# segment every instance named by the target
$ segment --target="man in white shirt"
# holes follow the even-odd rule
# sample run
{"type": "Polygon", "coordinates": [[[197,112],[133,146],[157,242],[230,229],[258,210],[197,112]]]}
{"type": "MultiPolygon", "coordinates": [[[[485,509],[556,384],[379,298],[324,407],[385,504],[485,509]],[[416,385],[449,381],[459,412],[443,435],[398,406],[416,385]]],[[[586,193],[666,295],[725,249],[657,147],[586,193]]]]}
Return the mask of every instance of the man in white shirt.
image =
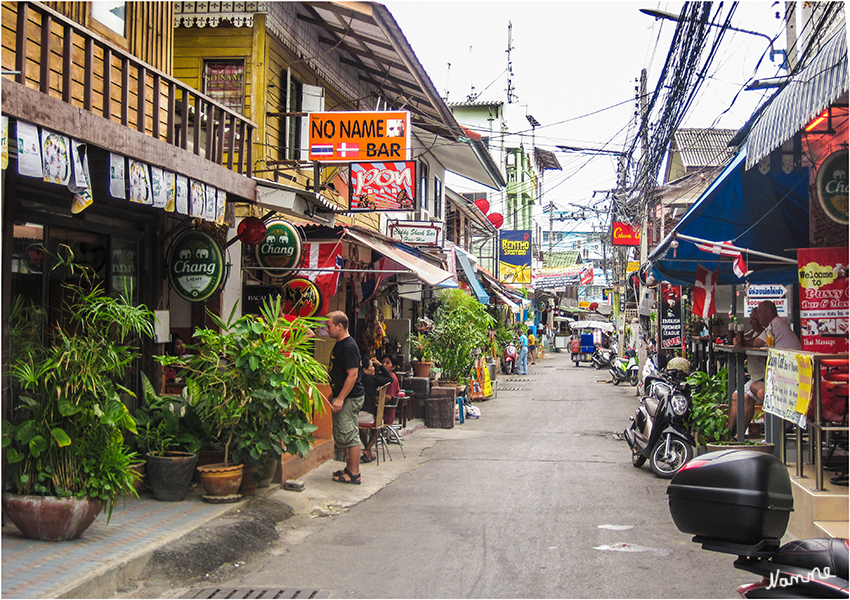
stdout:
{"type": "MultiPolygon", "coordinates": [[[[758,305],[754,312],[759,324],[765,329],[756,337],[743,340],[743,346],[757,348],[766,346],[789,350],[801,350],[801,344],[799,339],[784,319],[779,317],[775,304],[767,299],[758,305]]],[[[754,414],[756,405],[762,405],[765,392],[764,380],[766,359],[761,356],[750,356],[749,360],[750,380],[745,389],[745,423],[748,428],[754,414]]],[[[735,392],[729,410],[728,426],[731,431],[735,431],[737,419],[737,392],[735,392]]]]}

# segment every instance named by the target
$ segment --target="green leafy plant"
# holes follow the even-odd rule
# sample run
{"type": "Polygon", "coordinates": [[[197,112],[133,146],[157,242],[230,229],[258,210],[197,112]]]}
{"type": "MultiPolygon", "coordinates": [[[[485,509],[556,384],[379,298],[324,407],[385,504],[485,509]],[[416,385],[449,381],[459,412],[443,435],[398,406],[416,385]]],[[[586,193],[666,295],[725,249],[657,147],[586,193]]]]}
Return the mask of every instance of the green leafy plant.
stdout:
{"type": "Polygon", "coordinates": [[[327,370],[312,356],[311,328],[323,325],[324,319],[300,318],[291,323],[280,316],[280,299],[265,302],[260,316],[248,315],[235,319],[235,306],[227,321],[209,312],[214,328],[197,328],[193,336],[200,342],[188,348],[197,352],[185,360],[175,357],[156,357],[161,363],[181,367],[181,374],[186,380],[186,394],[190,404],[203,422],[214,446],[224,450],[224,464],[246,461],[261,469],[261,452],[270,451],[280,455],[284,447],[288,453],[304,456],[309,450],[316,427],[308,421],[314,410],[323,410],[318,385],[327,381],[327,370]]]}
{"type": "Polygon", "coordinates": [[[690,426],[700,444],[716,443],[729,435],[728,418],[726,409],[727,371],[724,367],[718,374],[713,376],[701,371],[697,371],[689,375],[687,382],[691,390],[692,398],[692,410],[690,416],[690,426]]]}
{"type": "Polygon", "coordinates": [[[142,373],[142,380],[145,402],[144,406],[136,410],[137,433],[134,439],[139,452],[143,455],[147,453],[157,456],[163,456],[170,451],[183,451],[195,453],[201,448],[201,439],[196,433],[199,428],[198,420],[191,406],[172,396],[162,396],[158,394],[146,376],[142,373]],[[194,416],[195,427],[190,426],[194,416]]]}
{"type": "Polygon", "coordinates": [[[138,354],[132,340],[153,334],[153,314],[145,307],[131,305],[132,291],[108,295],[86,270],[75,264],[73,252],[66,246],[61,246],[53,270],[64,269],[72,280],[63,284],[63,309],[57,321],[47,328],[44,309],[15,302],[10,319],[10,356],[9,373],[15,398],[11,421],[3,420],[2,443],[11,472],[11,487],[17,494],[68,497],[85,496],[106,501],[110,517],[114,499],[121,494],[135,494],[133,483],[137,476],[129,467],[137,456],[125,443],[123,430],[136,431],[136,425],[119,394],[135,395],[119,382],[138,354]]]}
{"type": "Polygon", "coordinates": [[[431,352],[431,348],[432,340],[429,335],[421,332],[411,335],[409,339],[411,356],[412,356],[413,360],[421,362],[428,362],[432,359],[431,352]]]}
{"type": "Polygon", "coordinates": [[[487,312],[486,307],[461,289],[451,289],[441,292],[434,320],[435,324],[433,331],[427,334],[430,341],[430,349],[435,361],[440,366],[442,379],[461,383],[469,376],[475,360],[474,350],[487,347],[489,340],[488,331],[495,323],[493,317],[487,312]]]}

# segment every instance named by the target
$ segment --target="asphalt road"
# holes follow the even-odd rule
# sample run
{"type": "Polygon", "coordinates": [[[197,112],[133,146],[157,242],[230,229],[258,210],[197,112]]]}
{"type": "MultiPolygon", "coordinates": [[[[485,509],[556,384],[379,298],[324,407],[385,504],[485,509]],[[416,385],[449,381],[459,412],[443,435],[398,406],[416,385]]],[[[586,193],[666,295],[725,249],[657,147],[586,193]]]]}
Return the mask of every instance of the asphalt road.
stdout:
{"type": "MultiPolygon", "coordinates": [[[[265,552],[217,579],[223,587],[301,587],[330,591],[336,598],[736,598],[735,587],[752,579],[732,566],[733,557],[704,551],[676,529],[667,511],[666,481],[656,478],[647,467],[634,469],[626,444],[614,436],[625,428],[638,400],[630,386],[598,382],[608,376],[586,364],[576,368],[565,354],[553,354],[530,367],[529,377],[500,377],[498,398],[478,404],[483,417],[458,426],[405,460],[395,454],[393,463],[363,465],[364,482],[381,476],[380,469],[402,469],[398,476],[373,494],[329,518],[288,522],[280,527],[281,539],[265,552]]],[[[417,451],[413,439],[432,430],[411,435],[407,454],[417,451]]]]}

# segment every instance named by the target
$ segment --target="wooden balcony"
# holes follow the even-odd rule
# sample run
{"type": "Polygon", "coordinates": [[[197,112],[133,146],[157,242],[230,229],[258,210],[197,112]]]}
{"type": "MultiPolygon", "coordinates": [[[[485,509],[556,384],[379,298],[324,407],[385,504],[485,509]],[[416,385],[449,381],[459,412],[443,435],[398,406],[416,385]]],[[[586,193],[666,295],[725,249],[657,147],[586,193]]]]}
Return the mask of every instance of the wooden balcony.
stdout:
{"type": "Polygon", "coordinates": [[[163,152],[160,144],[155,143],[134,157],[199,178],[198,168],[210,175],[213,183],[229,192],[252,198],[249,181],[253,174],[252,139],[256,124],[170,76],[141,61],[112,43],[40,3],[32,2],[2,2],[2,25],[3,113],[83,139],[109,150],[131,155],[129,140],[140,141],[139,134],[193,154],[200,160],[180,152],[163,152]],[[231,174],[216,173],[210,163],[226,168],[231,174]],[[101,117],[111,123],[105,123],[91,116],[101,117]],[[7,85],[11,80],[23,87],[7,85]],[[31,104],[38,97],[37,107],[31,104]]]}

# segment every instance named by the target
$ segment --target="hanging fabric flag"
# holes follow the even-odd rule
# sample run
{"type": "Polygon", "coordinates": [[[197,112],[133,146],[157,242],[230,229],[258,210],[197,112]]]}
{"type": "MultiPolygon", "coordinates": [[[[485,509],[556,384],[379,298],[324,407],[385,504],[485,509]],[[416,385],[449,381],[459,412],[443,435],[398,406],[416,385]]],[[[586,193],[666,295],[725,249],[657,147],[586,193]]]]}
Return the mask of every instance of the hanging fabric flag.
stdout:
{"type": "Polygon", "coordinates": [[[382,256],[382,258],[370,264],[366,265],[360,273],[353,273],[349,274],[350,280],[357,305],[370,301],[376,295],[380,282],[386,277],[385,273],[380,272],[388,269],[389,260],[382,256]]]}
{"type": "Polygon", "coordinates": [[[52,132],[46,129],[41,129],[43,181],[67,186],[70,180],[71,172],[70,141],[68,137],[52,132]]]}
{"type": "Polygon", "coordinates": [[[149,205],[153,203],[153,196],[151,188],[151,180],[148,165],[140,161],[130,160],[128,170],[130,201],[132,202],[149,205]]]}
{"type": "Polygon", "coordinates": [[[180,214],[187,215],[189,208],[189,184],[187,176],[177,174],[175,177],[175,210],[180,214]]]}
{"type": "Polygon", "coordinates": [[[693,295],[693,304],[692,313],[700,316],[706,319],[711,315],[716,313],[715,300],[715,292],[719,270],[711,271],[697,264],[697,272],[693,295]]]}
{"type": "Polygon", "coordinates": [[[343,262],[340,242],[324,242],[304,243],[302,260],[300,266],[304,269],[312,269],[298,274],[299,277],[306,278],[316,284],[322,295],[322,305],[316,314],[320,316],[328,313],[329,299],[337,294],[339,277],[343,262]],[[313,269],[329,269],[326,271],[318,271],[313,269]]]}
{"type": "Polygon", "coordinates": [[[38,128],[34,125],[17,120],[16,124],[18,143],[18,171],[20,175],[41,178],[43,177],[43,168],[38,128]]]}
{"type": "Polygon", "coordinates": [[[729,247],[727,247],[732,245],[730,241],[724,242],[717,242],[710,244],[695,243],[696,247],[703,251],[727,257],[735,257],[740,255],[740,251],[729,247]]]}
{"type": "Polygon", "coordinates": [[[204,184],[195,180],[190,180],[189,211],[189,216],[197,218],[202,218],[204,214],[205,194],[205,188],[204,184]]]}
{"type": "Polygon", "coordinates": [[[217,190],[216,201],[215,222],[219,225],[223,225],[225,221],[226,203],[226,191],[218,189],[220,190],[217,190]]]}
{"type": "Polygon", "coordinates": [[[163,171],[163,183],[166,194],[166,202],[164,208],[166,212],[174,212],[175,208],[175,198],[176,192],[175,187],[176,179],[174,173],[167,171],[163,171]]]}
{"type": "Polygon", "coordinates": [[[151,179],[152,201],[154,208],[165,208],[167,203],[167,191],[165,185],[163,173],[163,169],[151,165],[150,168],[151,179]]]}
{"type": "Polygon", "coordinates": [[[0,117],[0,167],[4,171],[8,165],[8,130],[9,118],[5,114],[0,117]]]}
{"type": "Polygon", "coordinates": [[[585,267],[581,269],[580,276],[580,285],[592,285],[594,276],[592,263],[589,267],[585,267]]]}
{"type": "Polygon", "coordinates": [[[68,185],[69,190],[75,194],[71,208],[72,214],[78,214],[92,204],[93,200],[91,192],[91,182],[89,173],[88,160],[87,145],[77,140],[71,139],[71,152],[73,168],[73,173],[70,181],[68,185]]]}
{"type": "Polygon", "coordinates": [[[747,266],[743,258],[742,254],[739,253],[733,263],[733,270],[737,277],[742,279],[748,275],[753,272],[747,269],[747,266]]]}
{"type": "Polygon", "coordinates": [[[110,195],[115,198],[122,199],[126,199],[125,166],[125,157],[114,153],[110,153],[110,195]]]}

